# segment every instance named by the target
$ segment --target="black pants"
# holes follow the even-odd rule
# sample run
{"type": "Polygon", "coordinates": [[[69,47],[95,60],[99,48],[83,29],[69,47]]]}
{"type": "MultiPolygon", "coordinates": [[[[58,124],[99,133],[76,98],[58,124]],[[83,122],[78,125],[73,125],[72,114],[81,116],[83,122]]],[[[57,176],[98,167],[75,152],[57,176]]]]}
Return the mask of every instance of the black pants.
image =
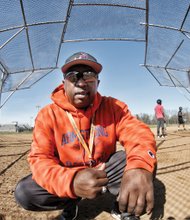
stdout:
{"type": "MultiPolygon", "coordinates": [[[[15,192],[15,196],[17,203],[21,205],[24,209],[34,211],[44,211],[53,210],[64,209],[72,205],[79,202],[81,198],[76,199],[66,198],[61,198],[55,195],[51,194],[43,188],[36,183],[32,178],[32,175],[29,175],[20,180],[16,187],[15,192]]],[[[106,168],[105,170],[107,174],[109,181],[107,186],[110,193],[114,194],[112,195],[117,195],[119,191],[120,184],[124,169],[126,165],[126,156],[125,151],[118,151],[110,157],[110,158],[106,164],[106,168]]]]}

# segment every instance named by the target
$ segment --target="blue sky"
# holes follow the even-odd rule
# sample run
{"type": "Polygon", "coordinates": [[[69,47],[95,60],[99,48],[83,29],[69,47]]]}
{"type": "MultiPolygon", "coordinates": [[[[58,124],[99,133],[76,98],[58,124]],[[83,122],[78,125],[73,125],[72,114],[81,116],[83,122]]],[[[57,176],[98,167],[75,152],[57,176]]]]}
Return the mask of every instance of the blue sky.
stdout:
{"type": "MultiPolygon", "coordinates": [[[[189,101],[175,88],[159,86],[157,82],[147,70],[139,64],[144,64],[144,58],[145,44],[142,42],[128,42],[120,41],[122,42],[112,41],[96,42],[65,43],[62,47],[59,63],[59,67],[61,67],[67,57],[78,51],[84,51],[89,53],[96,57],[98,61],[103,65],[103,69],[100,75],[100,80],[99,91],[102,95],[115,97],[126,103],[133,114],[147,113],[153,115],[154,113],[154,107],[158,98],[163,99],[163,104],[166,110],[176,110],[177,112],[179,105],[185,108],[189,108],[189,101]]],[[[56,86],[62,83],[62,72],[58,69],[41,80],[28,90],[17,91],[0,110],[0,124],[15,122],[33,124],[35,118],[38,111],[38,105],[41,108],[47,104],[51,103],[50,95],[56,86]]]]}

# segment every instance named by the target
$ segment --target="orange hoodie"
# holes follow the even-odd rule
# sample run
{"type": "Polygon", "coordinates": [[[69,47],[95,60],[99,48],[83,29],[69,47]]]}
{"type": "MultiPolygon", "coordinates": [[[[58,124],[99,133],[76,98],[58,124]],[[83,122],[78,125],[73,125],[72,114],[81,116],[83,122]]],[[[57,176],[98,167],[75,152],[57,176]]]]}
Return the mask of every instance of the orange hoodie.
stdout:
{"type": "Polygon", "coordinates": [[[77,198],[73,192],[72,187],[72,181],[77,171],[89,166],[89,159],[87,153],[79,142],[65,111],[68,110],[72,115],[82,135],[88,144],[92,116],[96,112],[94,121],[95,127],[95,133],[93,153],[93,157],[96,166],[102,162],[106,162],[110,156],[116,151],[116,142],[118,141],[125,147],[127,158],[127,163],[126,170],[137,168],[142,168],[147,170],[153,172],[156,162],[156,146],[154,136],[149,127],[132,116],[126,104],[118,100],[111,97],[105,97],[97,93],[93,103],[87,110],[77,109],[69,103],[64,91],[64,84],[56,88],[52,94],[52,99],[54,103],[46,106],[39,112],[35,122],[35,127],[33,133],[33,140],[28,159],[33,176],[33,178],[38,184],[49,192],[60,197],[64,197],[77,198]]]}

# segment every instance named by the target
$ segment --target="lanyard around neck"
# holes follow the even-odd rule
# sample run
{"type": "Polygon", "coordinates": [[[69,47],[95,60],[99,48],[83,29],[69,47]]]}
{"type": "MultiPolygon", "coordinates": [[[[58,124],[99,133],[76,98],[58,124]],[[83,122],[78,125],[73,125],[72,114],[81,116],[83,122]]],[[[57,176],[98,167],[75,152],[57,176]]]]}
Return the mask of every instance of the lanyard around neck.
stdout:
{"type": "Polygon", "coordinates": [[[90,133],[89,148],[87,145],[78,128],[71,113],[67,111],[66,112],[71,124],[72,124],[73,128],[74,129],[76,134],[79,139],[80,142],[85,150],[88,154],[89,159],[92,159],[93,143],[94,141],[95,127],[93,123],[94,119],[94,114],[92,118],[91,125],[90,133]]]}

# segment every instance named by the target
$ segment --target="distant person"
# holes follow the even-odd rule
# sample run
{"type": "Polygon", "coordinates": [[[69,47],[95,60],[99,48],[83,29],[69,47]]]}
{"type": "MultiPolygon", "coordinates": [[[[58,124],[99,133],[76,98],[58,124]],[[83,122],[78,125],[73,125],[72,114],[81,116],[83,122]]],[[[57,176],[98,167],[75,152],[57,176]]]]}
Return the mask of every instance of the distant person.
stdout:
{"type": "Polygon", "coordinates": [[[164,107],[162,105],[162,101],[163,100],[159,99],[157,100],[157,104],[154,109],[155,113],[155,116],[157,120],[157,137],[160,138],[160,137],[164,138],[166,136],[165,129],[165,124],[163,123],[166,123],[165,118],[164,107]]]}
{"type": "Polygon", "coordinates": [[[186,129],[185,126],[184,113],[182,112],[183,108],[181,107],[179,107],[178,116],[178,130],[179,130],[181,125],[182,125],[184,130],[186,129]]]}
{"type": "Polygon", "coordinates": [[[15,122],[15,130],[18,134],[19,130],[18,122],[15,122]]]}
{"type": "Polygon", "coordinates": [[[154,205],[153,174],[155,170],[156,162],[156,145],[154,136],[149,127],[132,115],[126,104],[114,98],[102,96],[96,91],[100,82],[99,77],[102,67],[93,56],[84,52],[78,52],[69,57],[62,68],[64,79],[63,84],[57,87],[52,94],[53,103],[40,110],[35,121],[32,146],[28,158],[32,174],[25,177],[18,183],[15,192],[16,201],[26,210],[41,211],[63,209],[60,219],[64,220],[69,219],[76,219],[78,208],[77,204],[82,198],[93,199],[107,191],[117,196],[117,201],[114,209],[112,213],[114,218],[126,220],[138,220],[145,207],[147,213],[150,213],[154,205]],[[123,146],[125,151],[117,151],[116,144],[118,140],[123,146]]]}

